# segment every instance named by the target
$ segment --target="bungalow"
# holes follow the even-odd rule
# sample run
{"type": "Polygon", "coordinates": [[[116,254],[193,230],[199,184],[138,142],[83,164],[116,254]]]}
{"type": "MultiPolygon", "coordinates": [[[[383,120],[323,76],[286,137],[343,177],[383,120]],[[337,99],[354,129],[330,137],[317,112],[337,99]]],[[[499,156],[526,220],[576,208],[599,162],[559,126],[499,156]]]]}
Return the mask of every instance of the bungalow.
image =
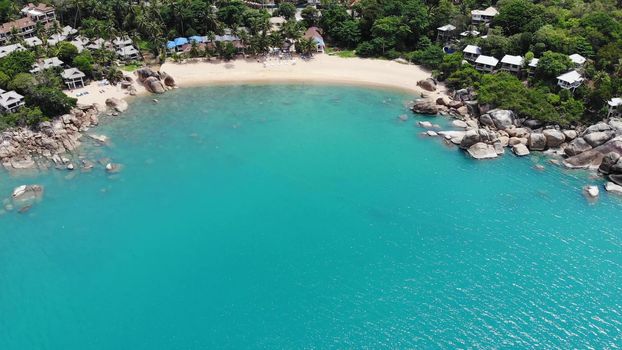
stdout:
{"type": "Polygon", "coordinates": [[[36,23],[31,19],[29,17],[25,17],[14,21],[5,23],[0,26],[0,43],[4,43],[8,41],[12,38],[14,30],[20,38],[21,37],[27,38],[32,36],[34,32],[36,27],[36,23]]]}
{"type": "Polygon", "coordinates": [[[478,71],[492,73],[497,65],[499,61],[495,58],[491,56],[479,55],[475,61],[475,67],[478,71]]]}
{"type": "Polygon", "coordinates": [[[524,59],[520,56],[506,55],[501,59],[501,70],[507,71],[513,73],[519,74],[522,68],[524,63],[524,59]]]}
{"type": "Polygon", "coordinates": [[[103,39],[101,37],[90,42],[86,47],[88,49],[93,51],[94,50],[98,50],[102,49],[107,50],[113,50],[113,46],[110,42],[103,39]]]}
{"type": "Polygon", "coordinates": [[[124,38],[118,37],[113,40],[113,44],[117,49],[133,45],[133,44],[132,40],[128,37],[122,37],[124,38]]]}
{"type": "Polygon", "coordinates": [[[50,36],[47,41],[49,45],[55,46],[56,45],[60,42],[67,40],[68,37],[62,34],[54,34],[50,36]]]}
{"type": "Polygon", "coordinates": [[[484,10],[473,10],[471,11],[471,15],[472,23],[475,24],[486,23],[490,23],[494,17],[498,14],[498,10],[493,7],[489,7],[484,10]]]}
{"type": "Polygon", "coordinates": [[[65,83],[70,89],[74,89],[80,87],[84,87],[84,82],[85,74],[76,68],[70,68],[64,70],[61,75],[65,83]]]}
{"type": "Polygon", "coordinates": [[[140,54],[138,50],[133,46],[125,46],[127,47],[118,48],[116,52],[118,56],[122,59],[127,61],[132,60],[136,60],[140,59],[140,54]]]}
{"type": "Polygon", "coordinates": [[[455,33],[456,27],[450,24],[448,24],[437,28],[437,40],[438,42],[442,42],[444,43],[449,41],[454,37],[455,33]]]}
{"type": "Polygon", "coordinates": [[[5,57],[14,52],[19,51],[25,51],[26,49],[20,44],[11,44],[13,45],[9,45],[0,47],[0,58],[1,58],[5,57]]]}
{"type": "Polygon", "coordinates": [[[570,89],[574,90],[581,85],[584,79],[582,77],[580,73],[575,70],[568,72],[563,74],[557,77],[558,82],[558,86],[564,89],[570,89]]]}
{"type": "Polygon", "coordinates": [[[528,75],[529,77],[533,77],[535,74],[535,70],[537,67],[539,60],[538,58],[533,58],[528,64],[528,75]]]}
{"type": "Polygon", "coordinates": [[[49,58],[42,60],[44,61],[39,64],[35,63],[32,67],[34,67],[30,70],[30,74],[31,73],[41,72],[40,71],[54,68],[58,67],[62,67],[64,63],[59,59],[56,57],[51,57],[53,58],[49,58]]]}
{"type": "Polygon", "coordinates": [[[475,61],[481,54],[481,48],[477,46],[473,45],[467,45],[463,51],[463,55],[465,60],[470,61],[475,61]]]}
{"type": "Polygon", "coordinates": [[[33,37],[24,39],[26,45],[30,47],[34,47],[39,46],[43,44],[42,40],[35,36],[33,37]]]}
{"type": "Polygon", "coordinates": [[[607,102],[608,104],[608,118],[613,117],[618,117],[622,116],[622,98],[616,97],[618,98],[613,98],[607,102]]]}
{"type": "Polygon", "coordinates": [[[568,56],[570,59],[575,65],[578,68],[582,67],[585,64],[586,60],[587,59],[579,54],[573,54],[568,56]]]}
{"type": "Polygon", "coordinates": [[[0,106],[2,110],[6,113],[12,113],[18,110],[22,106],[24,105],[24,97],[14,91],[7,92],[0,89],[0,106]]]}
{"type": "Polygon", "coordinates": [[[480,35],[480,32],[476,30],[468,30],[470,31],[465,31],[460,33],[460,36],[463,37],[476,37],[480,35]]]}
{"type": "Polygon", "coordinates": [[[183,37],[179,37],[177,38],[176,38],[172,41],[168,41],[166,45],[167,49],[172,52],[179,52],[183,50],[183,46],[187,44],[188,44],[188,39],[183,37]]]}
{"type": "Polygon", "coordinates": [[[33,21],[47,23],[56,20],[55,12],[55,8],[51,6],[46,4],[40,3],[37,5],[32,4],[34,3],[30,3],[24,7],[21,12],[23,16],[31,18],[33,21]]]}
{"type": "Polygon", "coordinates": [[[324,53],[325,49],[325,45],[324,40],[321,34],[320,35],[320,31],[321,30],[316,27],[310,27],[306,32],[304,35],[304,38],[311,39],[313,39],[315,43],[316,47],[316,52],[323,53],[324,53]]]}

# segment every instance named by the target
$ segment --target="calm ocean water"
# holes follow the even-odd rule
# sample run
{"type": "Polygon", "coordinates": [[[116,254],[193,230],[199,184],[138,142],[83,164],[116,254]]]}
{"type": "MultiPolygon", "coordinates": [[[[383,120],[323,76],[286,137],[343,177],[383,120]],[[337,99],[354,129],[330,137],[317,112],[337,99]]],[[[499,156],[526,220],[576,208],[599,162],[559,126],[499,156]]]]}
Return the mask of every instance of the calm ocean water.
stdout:
{"type": "Polygon", "coordinates": [[[108,157],[124,165],[121,173],[108,177],[102,168],[67,179],[63,170],[24,180],[0,175],[0,197],[5,197],[21,182],[45,184],[45,199],[26,214],[9,213],[0,217],[0,349],[186,349],[533,348],[620,348],[622,342],[622,199],[603,193],[598,201],[589,204],[580,192],[586,183],[601,183],[584,173],[556,168],[537,156],[519,159],[509,155],[494,161],[473,161],[436,140],[419,136],[414,120],[398,121],[410,96],[395,92],[352,87],[275,85],[271,86],[231,86],[177,90],[161,97],[158,106],[145,97],[132,104],[128,114],[93,131],[111,136],[110,147],[89,147],[92,158],[108,157]],[[547,166],[545,171],[534,170],[535,163],[547,166]]]}

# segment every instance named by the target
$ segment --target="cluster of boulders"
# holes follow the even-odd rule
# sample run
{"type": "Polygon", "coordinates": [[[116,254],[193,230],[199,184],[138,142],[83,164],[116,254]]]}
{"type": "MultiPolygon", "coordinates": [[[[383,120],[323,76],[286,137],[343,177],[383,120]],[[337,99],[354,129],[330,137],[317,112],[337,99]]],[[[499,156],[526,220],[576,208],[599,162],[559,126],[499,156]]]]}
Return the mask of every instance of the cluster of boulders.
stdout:
{"type": "Polygon", "coordinates": [[[146,90],[152,93],[161,94],[170,89],[175,88],[176,84],[173,77],[164,72],[155,72],[151,69],[147,67],[136,70],[135,72],[138,82],[144,86],[146,90]]]}
{"type": "Polygon", "coordinates": [[[2,207],[0,207],[0,214],[17,209],[19,213],[25,213],[36,203],[42,199],[44,190],[43,186],[39,185],[21,185],[14,189],[10,198],[5,198],[2,202],[2,207]]]}
{"type": "Polygon", "coordinates": [[[35,128],[16,128],[7,130],[0,134],[0,162],[7,170],[22,169],[46,169],[53,165],[67,165],[70,161],[68,155],[79,146],[84,131],[99,123],[98,117],[99,113],[98,107],[90,105],[76,107],[69,113],[53,121],[42,122],[35,128]]]}
{"type": "MultiPolygon", "coordinates": [[[[440,135],[449,143],[457,145],[475,159],[486,159],[495,158],[505,153],[505,148],[509,149],[517,156],[525,156],[534,151],[543,151],[559,157],[561,160],[552,160],[571,168],[597,169],[600,173],[607,176],[611,182],[607,187],[612,192],[622,192],[622,119],[610,119],[585,128],[580,127],[564,129],[556,125],[545,125],[538,121],[518,118],[513,111],[496,109],[486,111],[485,106],[480,106],[475,103],[469,103],[456,98],[442,97],[435,101],[429,98],[418,100],[412,108],[415,113],[431,115],[442,114],[441,111],[448,112],[458,118],[451,123],[458,130],[438,131],[433,134],[425,132],[428,136],[440,135]]],[[[431,123],[420,125],[427,129],[431,129],[431,123]]],[[[590,189],[587,193],[594,194],[594,190],[590,189]]]]}

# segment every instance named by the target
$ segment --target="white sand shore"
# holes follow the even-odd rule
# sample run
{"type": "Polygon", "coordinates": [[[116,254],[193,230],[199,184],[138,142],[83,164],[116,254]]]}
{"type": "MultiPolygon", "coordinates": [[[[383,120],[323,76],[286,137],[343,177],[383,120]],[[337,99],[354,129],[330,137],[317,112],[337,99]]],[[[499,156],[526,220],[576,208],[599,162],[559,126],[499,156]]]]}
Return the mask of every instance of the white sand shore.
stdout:
{"type": "MultiPolygon", "coordinates": [[[[416,85],[417,81],[431,77],[431,72],[415,65],[409,65],[385,60],[353,58],[343,58],[323,54],[314,56],[311,60],[303,60],[299,58],[293,60],[282,60],[272,59],[263,64],[254,59],[240,59],[228,62],[214,60],[207,62],[199,60],[195,62],[176,63],[168,62],[161,66],[160,70],[169,74],[175,79],[178,86],[183,87],[243,83],[299,82],[306,83],[323,83],[364,85],[397,89],[419,94],[424,91],[416,85]]],[[[104,106],[106,99],[111,97],[124,98],[129,97],[126,90],[112,86],[100,86],[96,81],[84,88],[66,92],[73,97],[78,93],[86,91],[90,94],[78,97],[78,103],[83,104],[97,103],[104,106]]],[[[432,96],[441,94],[445,89],[441,84],[438,91],[434,93],[425,92],[432,96]]],[[[139,95],[145,93],[144,87],[137,87],[139,95]]]]}
{"type": "MultiPolygon", "coordinates": [[[[310,60],[295,59],[295,64],[290,60],[270,60],[265,64],[252,60],[237,60],[229,62],[214,61],[210,62],[165,63],[160,69],[174,77],[179,87],[215,84],[269,82],[299,82],[367,85],[399,89],[419,93],[424,91],[416,85],[417,81],[431,77],[431,72],[427,71],[416,65],[408,65],[386,60],[353,58],[343,58],[321,54],[315,56],[310,60]]],[[[439,90],[445,90],[441,85],[439,90]]]]}
{"type": "MultiPolygon", "coordinates": [[[[71,90],[66,90],[65,92],[68,96],[73,97],[78,99],[78,104],[88,105],[96,103],[104,107],[106,99],[111,98],[128,99],[126,98],[131,97],[126,89],[122,89],[120,85],[115,86],[109,85],[103,85],[98,81],[93,82],[82,88],[71,90]],[[82,95],[86,92],[89,94],[82,95]]],[[[135,84],[137,91],[137,95],[145,94],[146,90],[139,84],[135,84]]],[[[130,74],[133,78],[133,74],[130,74]]]]}

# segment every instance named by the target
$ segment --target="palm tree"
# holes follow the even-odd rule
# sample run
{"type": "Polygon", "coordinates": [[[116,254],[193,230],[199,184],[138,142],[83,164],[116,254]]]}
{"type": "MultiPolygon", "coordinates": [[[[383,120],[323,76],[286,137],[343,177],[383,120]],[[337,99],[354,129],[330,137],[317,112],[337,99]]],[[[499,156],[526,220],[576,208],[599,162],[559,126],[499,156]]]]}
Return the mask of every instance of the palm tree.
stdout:
{"type": "Polygon", "coordinates": [[[305,56],[311,56],[316,47],[316,44],[313,38],[301,38],[297,43],[297,48],[302,55],[305,56]]]}

